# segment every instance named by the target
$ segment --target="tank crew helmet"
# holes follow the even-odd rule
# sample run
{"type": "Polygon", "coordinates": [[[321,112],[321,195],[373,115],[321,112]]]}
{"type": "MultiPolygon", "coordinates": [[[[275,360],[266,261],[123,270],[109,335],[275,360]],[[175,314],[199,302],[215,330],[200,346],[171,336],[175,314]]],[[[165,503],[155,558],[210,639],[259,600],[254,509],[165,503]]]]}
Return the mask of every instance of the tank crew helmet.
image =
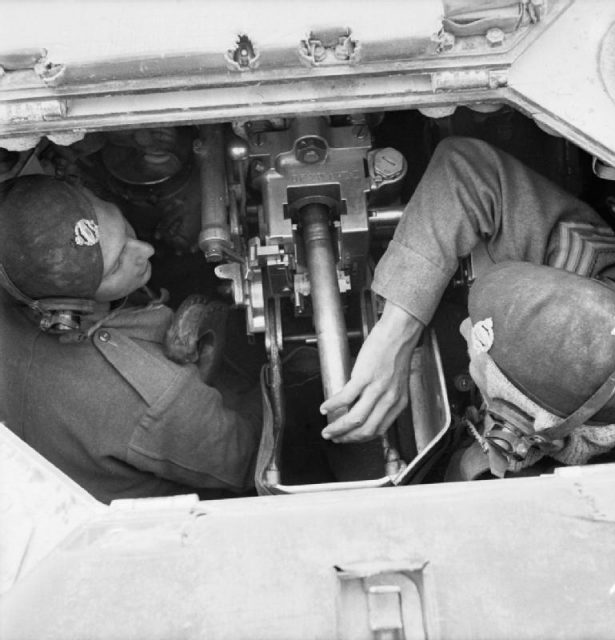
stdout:
{"type": "Polygon", "coordinates": [[[94,307],[94,297],[103,277],[103,257],[99,241],[98,221],[93,204],[79,188],[45,175],[33,175],[15,178],[0,199],[0,285],[16,299],[31,308],[39,315],[41,328],[46,331],[60,331],[78,328],[78,316],[91,312],[94,307]]]}
{"type": "MultiPolygon", "coordinates": [[[[615,444],[615,289],[605,282],[580,276],[561,269],[519,262],[500,264],[478,278],[471,288],[468,305],[470,317],[460,327],[468,343],[470,356],[470,372],[482,393],[485,404],[482,420],[483,434],[478,443],[488,458],[491,472],[500,477],[508,470],[519,469],[532,464],[544,454],[566,464],[583,464],[591,457],[610,450],[615,444]]],[[[464,457],[471,477],[482,462],[471,455],[472,447],[464,457]]],[[[466,415],[474,423],[477,416],[466,415]]]]}
{"type": "Polygon", "coordinates": [[[477,279],[470,292],[468,307],[473,326],[472,331],[475,344],[481,344],[507,378],[523,393],[539,405],[557,416],[566,418],[586,403],[603,385],[607,385],[600,404],[597,398],[585,413],[586,420],[600,424],[615,424],[615,379],[609,383],[615,372],[615,289],[602,281],[583,277],[561,269],[521,262],[510,262],[500,264],[477,279]]]}

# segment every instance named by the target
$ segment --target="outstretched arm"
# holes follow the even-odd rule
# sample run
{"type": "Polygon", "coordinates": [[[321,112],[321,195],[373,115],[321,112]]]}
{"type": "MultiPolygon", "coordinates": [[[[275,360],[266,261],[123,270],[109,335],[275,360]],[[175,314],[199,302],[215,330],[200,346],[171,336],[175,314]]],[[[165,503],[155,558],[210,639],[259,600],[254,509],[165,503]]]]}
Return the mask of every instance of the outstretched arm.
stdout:
{"type": "Polygon", "coordinates": [[[372,289],[387,300],[382,318],[374,327],[360,351],[349,381],[341,391],[327,400],[320,409],[324,414],[348,408],[348,412],[323,429],[323,437],[338,442],[360,441],[384,434],[408,401],[408,382],[410,359],[423,327],[429,323],[447,285],[458,266],[458,258],[470,254],[480,241],[486,243],[487,251],[493,262],[512,260],[547,263],[554,248],[552,235],[559,222],[575,220],[595,225],[602,223],[599,216],[588,206],[529,169],[512,157],[479,140],[460,138],[447,138],[438,146],[420,183],[407,206],[388,249],[377,267],[372,289]]]}
{"type": "Polygon", "coordinates": [[[408,381],[411,355],[420,337],[423,327],[421,322],[393,303],[387,301],[382,316],[373,328],[362,347],[352,370],[350,380],[339,393],[332,396],[320,406],[324,415],[348,408],[348,412],[327,426],[322,433],[323,437],[339,443],[362,441],[384,434],[408,402],[408,381]]]}
{"type": "Polygon", "coordinates": [[[420,182],[405,210],[391,243],[377,266],[372,289],[379,295],[403,308],[427,325],[430,321],[445,289],[458,266],[458,258],[469,255],[482,242],[494,264],[509,260],[548,264],[557,247],[558,223],[571,221],[599,225],[605,224],[590,207],[524,165],[513,157],[480,140],[452,137],[444,140],[438,145],[420,182]]]}

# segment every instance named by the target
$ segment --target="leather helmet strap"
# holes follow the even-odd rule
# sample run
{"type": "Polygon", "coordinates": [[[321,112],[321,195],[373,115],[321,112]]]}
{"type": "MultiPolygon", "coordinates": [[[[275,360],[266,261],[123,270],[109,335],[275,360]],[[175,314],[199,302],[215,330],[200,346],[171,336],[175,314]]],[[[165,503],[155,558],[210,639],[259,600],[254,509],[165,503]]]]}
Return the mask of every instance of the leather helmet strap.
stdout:
{"type": "MultiPolygon", "coordinates": [[[[9,277],[3,265],[0,262],[0,284],[13,298],[22,303],[40,315],[44,319],[53,319],[54,312],[62,311],[66,310],[75,312],[81,315],[87,315],[93,313],[95,305],[94,300],[77,298],[45,298],[38,300],[34,300],[23,293],[12,281],[9,277]]],[[[46,332],[48,328],[45,325],[44,320],[41,320],[40,327],[46,332]]]]}
{"type": "Polygon", "coordinates": [[[558,425],[539,431],[538,435],[543,436],[551,440],[561,439],[569,435],[574,430],[584,424],[606,405],[606,404],[615,394],[615,370],[590,398],[574,412],[558,425]]]}
{"type": "Polygon", "coordinates": [[[9,277],[3,265],[0,263],[0,285],[13,297],[18,301],[39,312],[43,312],[39,304],[34,300],[22,293],[9,277]]]}

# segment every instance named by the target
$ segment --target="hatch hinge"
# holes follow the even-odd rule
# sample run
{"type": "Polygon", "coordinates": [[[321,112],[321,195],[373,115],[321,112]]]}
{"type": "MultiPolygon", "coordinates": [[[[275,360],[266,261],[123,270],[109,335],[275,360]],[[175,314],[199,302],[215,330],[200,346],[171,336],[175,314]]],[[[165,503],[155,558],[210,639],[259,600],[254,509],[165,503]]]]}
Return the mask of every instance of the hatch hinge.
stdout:
{"type": "Polygon", "coordinates": [[[38,49],[28,49],[0,54],[0,77],[13,72],[33,71],[39,79],[49,86],[53,86],[59,83],[62,79],[66,71],[66,66],[63,64],[55,64],[49,61],[47,57],[47,50],[43,48],[38,49]]]}
{"type": "Polygon", "coordinates": [[[497,89],[507,86],[508,82],[508,71],[504,69],[462,69],[460,70],[449,70],[436,72],[432,74],[432,90],[435,92],[461,90],[484,89],[497,89]]]}
{"type": "Polygon", "coordinates": [[[67,114],[68,109],[66,100],[54,99],[44,99],[46,100],[11,102],[0,104],[0,123],[12,125],[26,123],[35,123],[58,120],[65,118],[67,114]]]}
{"type": "Polygon", "coordinates": [[[228,68],[233,71],[238,71],[242,72],[256,69],[258,66],[260,54],[249,37],[245,34],[240,34],[237,38],[235,47],[226,51],[225,58],[228,68]]]}

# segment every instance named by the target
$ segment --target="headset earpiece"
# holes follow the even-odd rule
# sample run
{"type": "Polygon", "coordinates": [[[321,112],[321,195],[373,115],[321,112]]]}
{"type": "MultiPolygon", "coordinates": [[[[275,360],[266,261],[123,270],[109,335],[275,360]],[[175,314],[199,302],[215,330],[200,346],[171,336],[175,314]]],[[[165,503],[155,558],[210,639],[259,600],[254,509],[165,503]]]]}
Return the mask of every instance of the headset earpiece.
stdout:
{"type": "Polygon", "coordinates": [[[47,298],[34,301],[34,304],[30,306],[33,310],[41,315],[39,326],[42,331],[49,333],[62,333],[70,331],[76,331],[80,329],[81,321],[82,316],[89,315],[94,312],[95,303],[93,300],[72,298],[47,298]]]}
{"type": "Polygon", "coordinates": [[[2,264],[0,264],[0,285],[15,299],[28,307],[39,316],[39,327],[42,331],[52,333],[62,333],[79,330],[81,317],[93,313],[95,308],[95,300],[80,298],[45,298],[35,300],[26,295],[12,282],[2,264]]]}

